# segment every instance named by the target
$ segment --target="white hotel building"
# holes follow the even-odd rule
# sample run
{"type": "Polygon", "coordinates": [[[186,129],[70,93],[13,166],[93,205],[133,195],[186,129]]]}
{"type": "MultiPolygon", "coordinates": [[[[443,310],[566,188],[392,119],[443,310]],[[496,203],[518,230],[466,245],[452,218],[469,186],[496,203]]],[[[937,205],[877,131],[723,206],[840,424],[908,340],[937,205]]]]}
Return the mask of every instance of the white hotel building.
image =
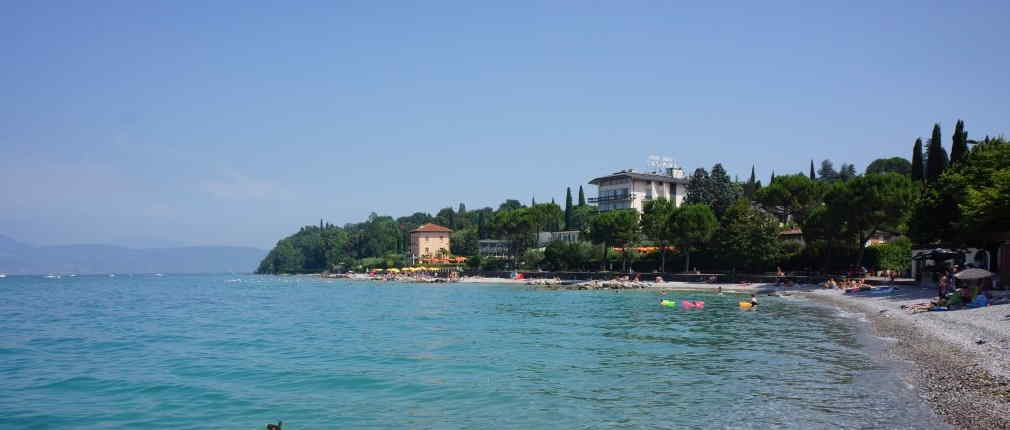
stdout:
{"type": "Polygon", "coordinates": [[[590,197],[588,202],[597,204],[598,208],[601,212],[616,209],[632,208],[642,214],[644,202],[660,198],[664,198],[674,202],[677,207],[681,206],[687,192],[687,179],[682,168],[666,168],[665,173],[655,172],[649,173],[637,172],[633,169],[623,170],[610,175],[593,179],[589,183],[598,186],[598,192],[596,197],[590,197]]]}

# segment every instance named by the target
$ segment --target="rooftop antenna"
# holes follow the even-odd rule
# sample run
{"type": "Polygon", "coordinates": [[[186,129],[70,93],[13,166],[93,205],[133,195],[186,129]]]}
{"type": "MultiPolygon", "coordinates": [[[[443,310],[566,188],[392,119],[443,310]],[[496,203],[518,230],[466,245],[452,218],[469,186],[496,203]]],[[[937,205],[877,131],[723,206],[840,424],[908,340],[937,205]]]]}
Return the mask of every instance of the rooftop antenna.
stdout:
{"type": "Polygon", "coordinates": [[[658,155],[648,155],[648,165],[652,170],[653,174],[661,170],[662,164],[662,158],[658,155]]]}

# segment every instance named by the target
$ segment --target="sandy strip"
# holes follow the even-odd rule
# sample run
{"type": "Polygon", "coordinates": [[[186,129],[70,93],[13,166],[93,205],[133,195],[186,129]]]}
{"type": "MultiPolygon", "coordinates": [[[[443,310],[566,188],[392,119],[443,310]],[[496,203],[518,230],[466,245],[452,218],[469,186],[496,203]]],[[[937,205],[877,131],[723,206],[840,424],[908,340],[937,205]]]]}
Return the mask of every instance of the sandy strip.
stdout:
{"type": "Polygon", "coordinates": [[[926,302],[935,294],[933,290],[904,286],[897,294],[875,296],[864,293],[847,295],[838,290],[820,290],[802,294],[817,302],[834,305],[849,311],[864,313],[872,325],[875,335],[895,340],[885,353],[891,359],[913,361],[916,365],[912,383],[917,386],[920,394],[941,418],[957,428],[972,429],[1010,429],[1010,305],[1003,305],[943,312],[927,312],[912,314],[901,309],[902,305],[926,302]]]}

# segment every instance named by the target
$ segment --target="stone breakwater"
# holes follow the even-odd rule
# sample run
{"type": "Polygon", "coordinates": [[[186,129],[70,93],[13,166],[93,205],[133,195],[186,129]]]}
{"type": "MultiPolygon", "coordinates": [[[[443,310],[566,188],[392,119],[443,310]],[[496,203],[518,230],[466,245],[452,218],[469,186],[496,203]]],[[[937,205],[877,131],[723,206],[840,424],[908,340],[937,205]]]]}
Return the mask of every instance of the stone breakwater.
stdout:
{"type": "Polygon", "coordinates": [[[894,340],[884,352],[886,359],[903,360],[915,363],[915,368],[910,375],[921,396],[942,419],[957,429],[1010,429],[1010,322],[1010,315],[1004,320],[1000,318],[1003,314],[1010,314],[1010,306],[994,306],[987,308],[949,312],[931,312],[920,314],[910,314],[901,309],[901,305],[928,300],[929,295],[924,292],[903,297],[877,298],[844,295],[831,291],[822,291],[805,295],[814,301],[835,306],[848,311],[864,313],[875,335],[894,340]]]}

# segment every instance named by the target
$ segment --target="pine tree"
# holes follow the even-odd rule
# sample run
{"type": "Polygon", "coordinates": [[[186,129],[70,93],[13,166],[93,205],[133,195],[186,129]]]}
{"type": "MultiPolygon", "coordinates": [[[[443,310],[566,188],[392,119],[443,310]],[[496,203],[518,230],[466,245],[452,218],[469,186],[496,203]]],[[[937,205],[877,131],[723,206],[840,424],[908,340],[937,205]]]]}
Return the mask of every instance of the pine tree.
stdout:
{"type": "Polygon", "coordinates": [[[566,192],[566,199],[564,213],[565,230],[572,230],[572,225],[573,221],[572,218],[573,213],[572,210],[573,200],[571,191],[570,187],[567,187],[566,192]]]}
{"type": "Polygon", "coordinates": [[[702,168],[697,168],[693,174],[689,179],[687,186],[687,193],[683,204],[689,204],[702,203],[709,204],[711,199],[709,193],[710,188],[709,183],[709,175],[706,169],[702,168]]]}
{"type": "Polygon", "coordinates": [[[930,140],[927,147],[926,174],[926,181],[931,184],[936,182],[942,174],[946,167],[947,157],[946,153],[942,146],[942,137],[939,123],[933,125],[934,126],[930,140]]]}
{"type": "Polygon", "coordinates": [[[809,172],[809,176],[811,180],[816,180],[816,178],[813,160],[811,160],[810,163],[809,172]]]}
{"type": "Polygon", "coordinates": [[[952,165],[961,161],[968,152],[967,139],[967,133],[964,129],[964,124],[962,120],[958,120],[955,127],[952,148],[950,154],[950,162],[952,165]]]}
{"type": "Polygon", "coordinates": [[[826,159],[821,162],[821,167],[818,173],[822,181],[831,182],[835,181],[840,179],[840,175],[834,168],[833,164],[830,160],[826,159]]]}
{"type": "Polygon", "coordinates": [[[923,180],[924,169],[923,162],[922,141],[921,138],[917,138],[914,145],[912,157],[911,178],[913,182],[919,181],[923,180]]]}
{"type": "Polygon", "coordinates": [[[580,185],[579,189],[578,198],[578,206],[584,206],[586,205],[586,201],[582,186],[580,185]]]}

